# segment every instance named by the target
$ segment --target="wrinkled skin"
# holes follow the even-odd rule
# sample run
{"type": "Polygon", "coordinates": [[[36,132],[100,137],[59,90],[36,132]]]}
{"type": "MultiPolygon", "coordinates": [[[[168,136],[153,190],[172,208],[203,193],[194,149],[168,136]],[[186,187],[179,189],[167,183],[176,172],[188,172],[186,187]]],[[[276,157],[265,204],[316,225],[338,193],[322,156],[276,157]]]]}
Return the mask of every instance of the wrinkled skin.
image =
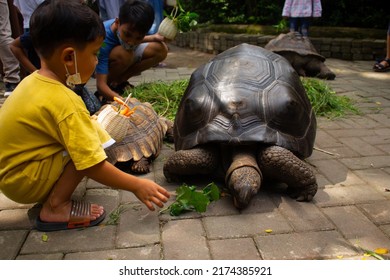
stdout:
{"type": "Polygon", "coordinates": [[[164,165],[164,174],[168,181],[175,181],[179,179],[181,175],[194,175],[199,174],[219,177],[225,175],[225,182],[227,187],[232,193],[235,206],[239,209],[245,208],[260,189],[263,178],[276,180],[287,184],[289,194],[298,201],[311,201],[316,193],[318,188],[316,181],[315,175],[308,165],[285,148],[274,146],[265,148],[261,148],[255,152],[249,153],[247,147],[236,147],[236,161],[222,163],[223,157],[217,147],[204,146],[188,150],[181,150],[174,153],[164,165]],[[219,167],[230,165],[229,170],[224,169],[221,174],[219,167]]]}

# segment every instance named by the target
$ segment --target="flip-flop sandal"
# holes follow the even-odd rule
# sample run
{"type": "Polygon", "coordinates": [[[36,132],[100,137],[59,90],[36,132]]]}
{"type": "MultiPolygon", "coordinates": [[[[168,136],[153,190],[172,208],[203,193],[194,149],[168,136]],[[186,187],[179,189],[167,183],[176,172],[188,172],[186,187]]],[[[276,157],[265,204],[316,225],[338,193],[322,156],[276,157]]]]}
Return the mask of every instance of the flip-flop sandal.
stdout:
{"type": "Polygon", "coordinates": [[[384,59],[380,61],[379,61],[373,66],[373,70],[376,72],[385,72],[390,71],[390,59],[384,59]],[[382,62],[386,62],[387,64],[388,65],[383,65],[382,62]]]}
{"type": "Polygon", "coordinates": [[[63,230],[80,228],[96,226],[104,220],[106,213],[104,210],[103,214],[94,220],[90,220],[91,204],[87,202],[83,201],[72,201],[72,205],[70,214],[70,218],[68,222],[45,222],[41,220],[38,215],[36,222],[36,229],[39,231],[56,231],[63,230]]]}

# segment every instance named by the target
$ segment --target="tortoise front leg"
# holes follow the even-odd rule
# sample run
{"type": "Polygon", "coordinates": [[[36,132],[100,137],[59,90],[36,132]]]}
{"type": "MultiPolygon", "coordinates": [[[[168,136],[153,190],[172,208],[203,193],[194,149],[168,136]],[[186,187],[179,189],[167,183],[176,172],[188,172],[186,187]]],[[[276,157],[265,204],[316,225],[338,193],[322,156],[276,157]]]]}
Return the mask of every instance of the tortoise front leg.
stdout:
{"type": "Polygon", "coordinates": [[[214,149],[210,147],[206,148],[196,148],[188,150],[180,150],[171,155],[165,163],[163,168],[163,172],[168,181],[176,181],[180,175],[212,174],[216,173],[218,166],[218,152],[214,149]]]}
{"type": "Polygon", "coordinates": [[[261,151],[258,157],[259,166],[263,173],[264,177],[274,179],[287,184],[288,185],[288,189],[292,197],[299,201],[311,201],[316,193],[318,188],[314,172],[312,170],[308,165],[288,150],[284,148],[276,146],[272,146],[261,150],[261,151]]]}

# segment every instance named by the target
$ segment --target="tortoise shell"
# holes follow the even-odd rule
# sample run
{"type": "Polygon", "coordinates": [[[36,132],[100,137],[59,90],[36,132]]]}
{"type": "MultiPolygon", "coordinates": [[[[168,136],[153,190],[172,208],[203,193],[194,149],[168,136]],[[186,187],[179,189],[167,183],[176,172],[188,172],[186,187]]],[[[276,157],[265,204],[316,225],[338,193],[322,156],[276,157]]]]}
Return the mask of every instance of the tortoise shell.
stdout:
{"type": "Polygon", "coordinates": [[[287,61],[279,55],[259,47],[247,44],[241,44],[218,55],[193,73],[188,86],[181,100],[175,120],[174,128],[175,150],[191,149],[196,146],[211,143],[222,143],[230,145],[240,145],[254,143],[269,145],[277,145],[288,149],[300,157],[308,157],[312,152],[316,131],[316,119],[308,98],[298,75],[287,61]]]}
{"type": "Polygon", "coordinates": [[[324,57],[318,53],[314,46],[311,42],[309,38],[304,36],[297,32],[289,32],[291,33],[277,35],[277,37],[269,41],[264,48],[274,52],[280,54],[287,52],[295,53],[302,56],[315,56],[323,62],[325,61],[325,57],[324,57]]]}
{"type": "Polygon", "coordinates": [[[143,157],[148,158],[156,158],[161,150],[163,140],[168,128],[166,121],[155,112],[150,103],[146,102],[141,102],[135,98],[129,98],[127,103],[131,109],[135,108],[134,113],[129,118],[129,124],[126,135],[122,141],[116,143],[105,151],[110,162],[114,164],[117,162],[138,161],[143,157]]]}

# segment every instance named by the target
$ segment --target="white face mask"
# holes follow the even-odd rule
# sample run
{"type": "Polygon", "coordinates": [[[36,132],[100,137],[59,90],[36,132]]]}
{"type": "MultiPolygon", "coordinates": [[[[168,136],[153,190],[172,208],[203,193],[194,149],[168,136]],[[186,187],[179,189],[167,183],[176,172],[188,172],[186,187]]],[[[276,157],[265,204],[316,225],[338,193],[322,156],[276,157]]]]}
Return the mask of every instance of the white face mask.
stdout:
{"type": "Polygon", "coordinates": [[[69,88],[74,89],[75,87],[75,85],[82,84],[81,78],[80,74],[77,69],[77,61],[76,52],[74,52],[75,64],[75,69],[76,73],[74,74],[70,74],[66,66],[67,65],[64,65],[67,73],[66,76],[66,84],[69,88]]]}

